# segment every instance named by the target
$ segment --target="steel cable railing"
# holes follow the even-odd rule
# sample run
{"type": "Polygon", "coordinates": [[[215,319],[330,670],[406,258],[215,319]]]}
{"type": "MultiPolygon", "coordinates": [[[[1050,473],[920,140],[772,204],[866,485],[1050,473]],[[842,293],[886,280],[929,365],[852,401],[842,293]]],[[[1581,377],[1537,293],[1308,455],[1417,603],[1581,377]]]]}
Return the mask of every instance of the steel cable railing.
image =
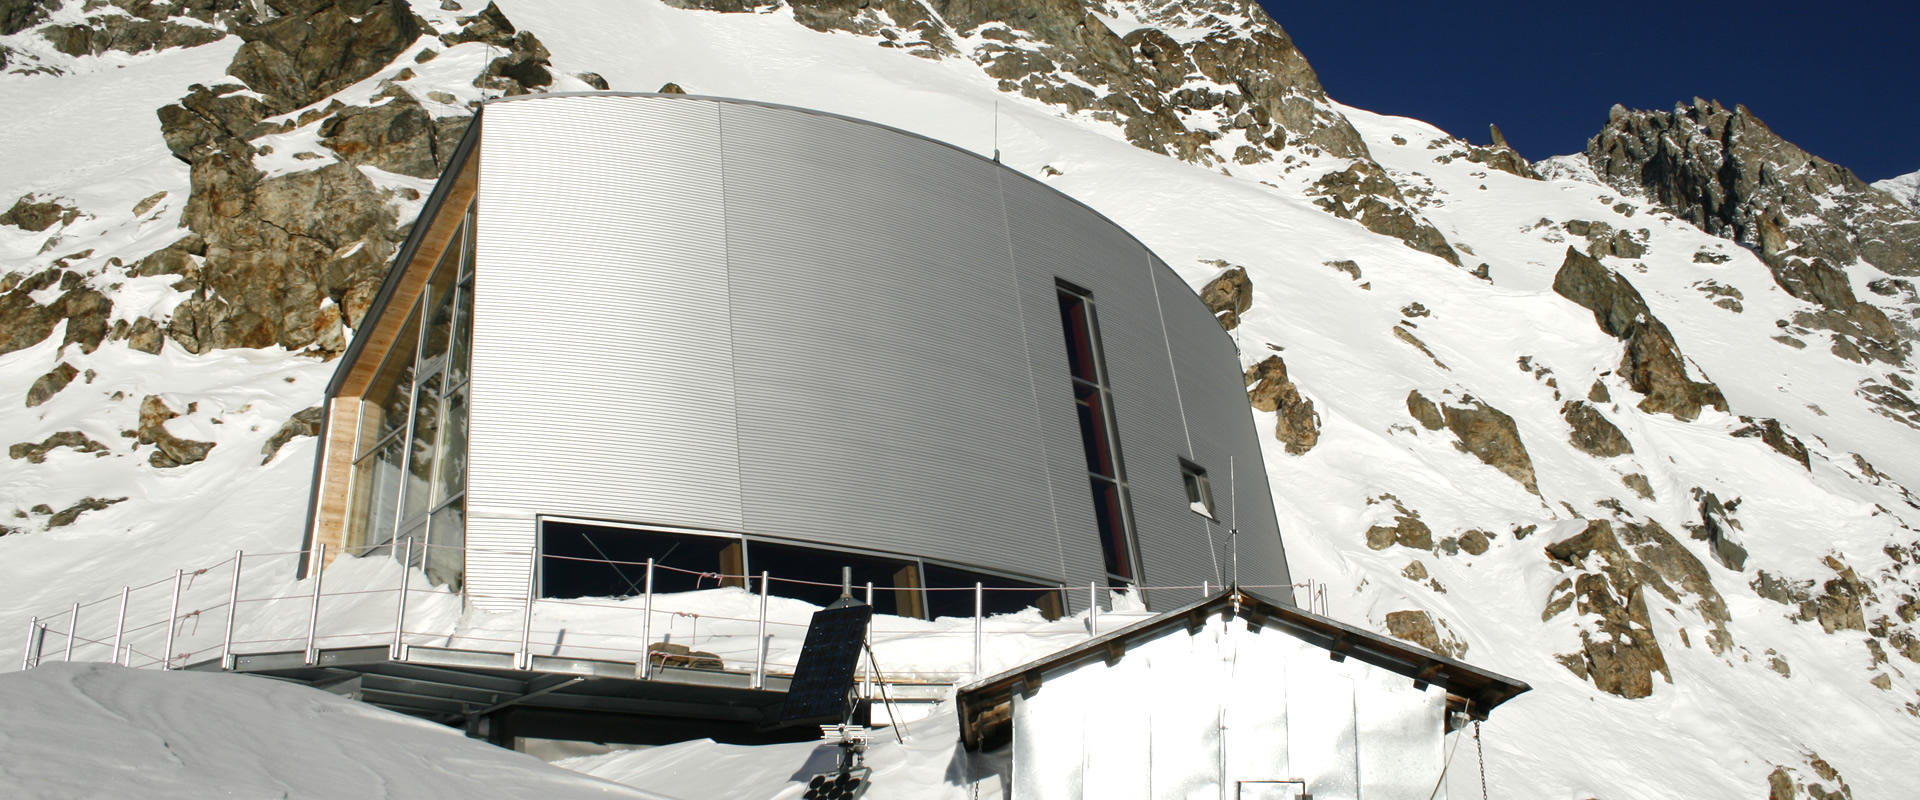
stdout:
{"type": "MultiPolygon", "coordinates": [[[[54,647],[66,662],[105,649],[110,664],[173,669],[195,664],[195,657],[216,652],[220,668],[234,668],[235,647],[277,646],[305,653],[305,663],[315,664],[321,645],[344,642],[387,643],[395,660],[404,656],[406,648],[434,641],[511,653],[517,669],[532,669],[536,655],[633,662],[640,677],[650,677],[657,665],[690,666],[747,674],[753,687],[762,687],[767,676],[792,673],[813,606],[784,597],[775,611],[773,586],[841,588],[841,584],[775,576],[692,570],[658,563],[542,554],[535,551],[425,544],[408,537],[396,559],[402,564],[398,586],[359,585],[328,588],[324,580],[330,570],[315,570],[307,579],[263,579],[244,569],[271,558],[304,557],[312,564],[327,564],[328,548],[248,554],[239,550],[227,559],[69,606],[64,612],[31,618],[21,667],[37,667],[54,647]],[[534,567],[543,559],[643,568],[643,583],[629,580],[638,593],[624,597],[582,598],[538,597],[531,584],[523,595],[411,585],[416,573],[432,579],[430,562],[437,563],[433,548],[472,554],[515,555],[534,567]],[[117,603],[112,636],[82,634],[82,619],[101,626],[106,615],[81,611],[117,603]],[[655,575],[662,572],[694,577],[696,589],[683,592],[655,592],[655,575]],[[460,619],[431,631],[408,625],[408,614],[423,610],[460,619]],[[391,626],[367,625],[380,596],[394,597],[391,626]],[[152,589],[169,585],[166,616],[148,622],[152,589]],[[300,616],[290,609],[266,610],[304,600],[304,631],[288,630],[300,616]],[[217,571],[228,572],[216,586],[203,579],[217,571]],[[715,601],[714,591],[731,592],[734,599],[715,601]],[[744,603],[754,612],[729,612],[744,603]],[[254,575],[252,592],[244,580],[254,575]]],[[[972,614],[927,619],[882,615],[868,628],[868,647],[895,655],[912,667],[936,663],[949,669],[888,669],[895,680],[954,680],[987,674],[989,637],[1017,635],[1050,650],[1101,634],[1103,614],[1133,621],[1146,613],[1101,609],[1102,598],[1117,590],[1089,583],[1084,613],[1045,622],[988,615],[986,598],[992,593],[1055,594],[1063,608],[1069,588],[988,586],[979,581],[973,586],[905,587],[864,585],[868,604],[879,594],[972,592],[972,614]]],[[[1243,586],[1248,589],[1307,589],[1308,607],[1325,614],[1325,584],[1307,583],[1243,586]]],[[[1213,591],[1210,581],[1195,585],[1129,587],[1124,591],[1213,591]]],[[[354,551],[391,553],[400,545],[389,543],[354,551]]],[[[1015,647],[1009,652],[1034,654],[1034,647],[1015,647]]]]}

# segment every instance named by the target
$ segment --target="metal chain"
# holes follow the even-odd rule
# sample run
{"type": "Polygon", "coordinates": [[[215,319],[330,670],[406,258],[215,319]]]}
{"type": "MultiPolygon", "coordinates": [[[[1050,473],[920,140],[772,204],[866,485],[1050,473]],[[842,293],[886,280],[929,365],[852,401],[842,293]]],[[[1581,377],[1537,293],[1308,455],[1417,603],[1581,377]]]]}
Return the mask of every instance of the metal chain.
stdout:
{"type": "Polygon", "coordinates": [[[1481,723],[1477,719],[1474,723],[1474,736],[1476,743],[1476,754],[1479,765],[1480,779],[1483,800],[1487,800],[1486,775],[1484,757],[1484,749],[1480,735],[1481,723]]]}

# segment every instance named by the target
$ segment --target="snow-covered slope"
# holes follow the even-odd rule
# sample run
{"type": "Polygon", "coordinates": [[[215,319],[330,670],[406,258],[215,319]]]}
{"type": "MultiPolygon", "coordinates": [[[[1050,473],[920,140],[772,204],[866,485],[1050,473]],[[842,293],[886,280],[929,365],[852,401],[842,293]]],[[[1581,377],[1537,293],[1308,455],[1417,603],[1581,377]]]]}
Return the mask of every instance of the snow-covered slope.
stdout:
{"type": "MultiPolygon", "coordinates": [[[[1543,181],[1490,166],[1494,156],[1423,123],[1289,95],[1324,139],[1289,138],[1264,161],[1244,127],[1177,103],[1137,118],[1182,119],[1217,154],[1181,160],[1142,149],[1168,134],[1124,125],[1125,113],[1062,101],[1051,90],[1011,94],[981,53],[1045,49],[1003,21],[957,29],[917,2],[875,3],[870,25],[812,25],[788,4],[717,13],[644,0],[505,1],[499,9],[548,51],[554,88],[583,88],[592,72],[616,89],[650,91],[672,82],[691,92],[812,107],[892,125],[1000,159],[1095,207],[1134,233],[1198,288],[1228,264],[1245,267],[1254,289],[1235,335],[1249,367],[1277,355],[1308,409],[1255,413],[1264,438],[1287,412],[1311,421],[1318,439],[1299,455],[1267,437],[1267,466],[1296,574],[1330,583],[1334,616],[1385,632],[1395,612],[1423,612],[1435,645],[1534,685],[1483,729],[1491,792],[1526,797],[1796,796],[1795,783],[1894,798],[1920,780],[1920,645],[1913,628],[1920,615],[1920,507],[1904,487],[1920,480],[1920,432],[1897,402],[1917,379],[1908,359],[1851,358],[1833,332],[1799,322],[1820,309],[1787,293],[1758,256],[1599,181],[1580,155],[1538,164],[1543,181]],[[1643,410],[1620,340],[1555,287],[1573,247],[1629,281],[1678,349],[1686,380],[1716,384],[1727,405],[1691,418],[1643,410]],[[1511,420],[1512,440],[1478,441],[1480,427],[1422,422],[1421,405],[1502,427],[1488,408],[1511,420]],[[1595,416],[1631,445],[1631,453],[1574,443],[1604,433],[1595,416]],[[1378,175],[1391,186],[1339,197],[1340,178],[1378,175]],[[1436,230],[1461,265],[1419,238],[1436,230]]],[[[30,292],[39,305],[96,291],[129,326],[87,353],[79,315],[57,324],[48,339],[0,355],[0,425],[11,446],[78,430],[84,441],[0,462],[0,523],[18,532],[0,538],[0,637],[39,614],[231,554],[297,548],[313,442],[297,437],[263,468],[261,448],[292,415],[317,401],[332,364],[282,347],[193,351],[178,337],[138,350],[137,320],[207,317],[177,274],[137,268],[178,237],[197,178],[170,154],[153,111],[186,95],[189,83],[220,84],[238,48],[231,38],[195,47],[71,56],[49,49],[35,29],[0,38],[16,52],[0,91],[22,113],[0,120],[0,203],[25,194],[80,213],[44,228],[0,224],[0,269],[7,291],[58,269],[71,276],[30,292]],[[202,462],[156,467],[139,431],[155,427],[181,440],[215,443],[202,462]],[[26,406],[31,387],[65,360],[77,375],[40,405],[26,406]],[[140,409],[151,395],[181,417],[143,425],[140,409]]],[[[349,86],[272,116],[275,151],[253,156],[263,174],[299,178],[336,162],[322,134],[333,98],[353,107],[401,103],[391,85],[439,119],[458,118],[500,45],[421,39],[349,86]]],[[[1236,22],[1228,10],[1104,3],[1099,18],[1146,68],[1236,22]]],[[[605,776],[682,795],[708,784],[673,772],[688,753],[663,751],[575,765],[605,776]]],[[[404,226],[419,179],[359,166],[404,226]]],[[[775,786],[795,751],[727,751],[775,786]]],[[[422,0],[411,7],[441,34],[473,29],[465,15],[422,0]]],[[[1044,86],[1101,86],[1038,57],[1023,67],[1044,86]]],[[[1894,278],[1857,262],[1837,266],[1856,287],[1894,278]]],[[[1904,325],[1905,308],[1877,291],[1858,295],[1904,325]]],[[[1216,83],[1180,74],[1193,105],[1216,83]]],[[[343,284],[334,298],[351,325],[355,290],[343,284]]],[[[358,251],[345,244],[326,263],[349,264],[358,251]]],[[[50,22],[81,24],[78,2],[50,22]]]]}
{"type": "Polygon", "coordinates": [[[144,797],[149,798],[266,797],[299,798],[661,798],[655,794],[548,765],[532,757],[471,740],[454,729],[384,711],[325,692],[247,676],[136,670],[102,664],[50,664],[34,670],[0,675],[0,747],[8,755],[0,765],[0,787],[12,798],[144,797]]]}
{"type": "Polygon", "coordinates": [[[1880,181],[1874,182],[1873,186],[1893,194],[1896,198],[1916,208],[1920,208],[1920,170],[1880,181]]]}

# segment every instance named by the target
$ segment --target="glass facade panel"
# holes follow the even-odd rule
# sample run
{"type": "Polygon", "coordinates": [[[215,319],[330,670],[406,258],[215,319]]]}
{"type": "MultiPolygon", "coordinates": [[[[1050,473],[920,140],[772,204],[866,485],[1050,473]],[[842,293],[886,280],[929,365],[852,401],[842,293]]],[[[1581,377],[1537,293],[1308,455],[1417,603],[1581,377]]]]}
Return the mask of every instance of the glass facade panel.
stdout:
{"type": "Polygon", "coordinates": [[[365,454],[381,444],[384,438],[405,427],[410,409],[414,381],[418,332],[417,315],[413,315],[395,340],[394,347],[376,374],[364,398],[359,439],[360,454],[365,454]]]}
{"type": "Polygon", "coordinates": [[[430,506],[433,483],[433,469],[438,442],[437,436],[441,412],[440,393],[440,376],[434,375],[420,385],[415,405],[415,413],[410,440],[403,520],[410,522],[417,516],[426,512],[430,506]]]}
{"type": "Polygon", "coordinates": [[[461,502],[456,501],[434,512],[431,518],[430,535],[425,561],[425,572],[431,584],[446,586],[458,592],[463,583],[464,551],[464,513],[461,502]]]}
{"type": "Polygon", "coordinates": [[[436,459],[439,465],[438,480],[438,489],[435,494],[435,504],[442,503],[461,494],[464,489],[467,455],[467,387],[463,386],[451,393],[446,402],[446,416],[436,459]]]}
{"type": "Polygon", "coordinates": [[[454,317],[455,271],[458,261],[457,254],[450,249],[437,268],[427,292],[428,314],[423,338],[420,363],[422,372],[429,371],[438,367],[438,361],[447,353],[453,332],[454,317]]]}
{"type": "Polygon", "coordinates": [[[467,380],[471,349],[472,319],[472,281],[469,277],[459,288],[453,339],[451,352],[448,361],[447,371],[449,385],[459,385],[467,380]]]}
{"type": "Polygon", "coordinates": [[[356,553],[389,552],[389,545],[410,538],[414,540],[413,566],[424,566],[432,583],[459,588],[464,568],[464,493],[467,462],[468,393],[466,389],[472,316],[466,307],[471,289],[472,208],[416,303],[410,309],[391,308],[388,313],[408,312],[408,319],[363,397],[357,448],[361,455],[355,465],[347,541],[356,553]]]}
{"type": "Polygon", "coordinates": [[[357,481],[355,491],[356,522],[360,530],[358,540],[361,552],[368,552],[385,544],[392,540],[397,517],[401,480],[403,455],[402,442],[396,437],[388,440],[386,444],[356,464],[357,481]]]}

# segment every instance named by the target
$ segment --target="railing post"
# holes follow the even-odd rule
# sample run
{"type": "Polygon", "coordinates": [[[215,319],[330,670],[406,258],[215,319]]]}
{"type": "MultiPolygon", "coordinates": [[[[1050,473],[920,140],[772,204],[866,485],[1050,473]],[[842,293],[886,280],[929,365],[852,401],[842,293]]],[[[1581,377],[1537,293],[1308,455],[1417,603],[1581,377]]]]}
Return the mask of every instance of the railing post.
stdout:
{"type": "Polygon", "coordinates": [[[34,657],[35,644],[39,627],[38,616],[30,617],[29,634],[23,650],[22,670],[31,669],[34,665],[34,657]]]}
{"type": "Polygon", "coordinates": [[[1097,582],[1090,582],[1090,591],[1089,624],[1091,637],[1099,636],[1099,621],[1098,588],[1097,582]]]}
{"type": "MultiPolygon", "coordinates": [[[[870,702],[873,696],[873,676],[868,667],[868,659],[862,659],[859,666],[861,673],[865,697],[870,702]]],[[[865,632],[865,647],[871,655],[873,643],[873,626],[870,617],[870,621],[865,632]]],[[[874,586],[870,580],[865,586],[865,601],[871,609],[874,598],[874,586]]]]}
{"type": "Polygon", "coordinates": [[[413,548],[413,537],[407,537],[402,564],[402,578],[396,612],[395,630],[389,653],[390,660],[399,660],[402,656],[404,628],[411,573],[411,556],[413,548]]]}
{"type": "Polygon", "coordinates": [[[653,610],[654,559],[648,558],[646,565],[644,584],[642,632],[643,648],[643,656],[640,667],[640,678],[646,679],[651,677],[651,622],[653,610]]]}
{"type": "Polygon", "coordinates": [[[74,643],[77,637],[78,617],[80,604],[76,601],[72,606],[70,611],[69,628],[62,657],[64,662],[71,662],[74,643]]]}
{"type": "Polygon", "coordinates": [[[181,587],[183,576],[183,570],[176,569],[172,590],[170,608],[161,661],[161,670],[170,670],[181,587]]]}
{"type": "Polygon", "coordinates": [[[983,660],[984,631],[983,627],[984,605],[984,591],[982,582],[976,582],[975,593],[973,672],[974,678],[978,679],[982,674],[983,660]]]}
{"type": "Polygon", "coordinates": [[[537,548],[530,548],[528,580],[525,606],[523,616],[523,626],[520,650],[517,657],[518,668],[524,670],[531,669],[530,637],[537,586],[538,552],[537,548]]]}
{"type": "Polygon", "coordinates": [[[761,576],[759,614],[755,648],[755,665],[752,686],[756,690],[764,688],[766,647],[766,634],[768,599],[768,571],[762,571],[761,576]]]}
{"type": "Polygon", "coordinates": [[[244,554],[242,550],[236,550],[228,600],[228,614],[226,615],[220,661],[221,669],[232,669],[232,645],[241,575],[244,554]]]}
{"type": "Polygon", "coordinates": [[[323,587],[326,543],[318,543],[314,550],[314,559],[311,570],[313,581],[304,663],[311,665],[317,663],[317,623],[323,587]]]}
{"type": "Polygon", "coordinates": [[[124,632],[126,616],[130,591],[130,587],[123,587],[119,605],[115,631],[112,641],[112,650],[110,654],[109,663],[120,663],[121,646],[124,632]]]}

